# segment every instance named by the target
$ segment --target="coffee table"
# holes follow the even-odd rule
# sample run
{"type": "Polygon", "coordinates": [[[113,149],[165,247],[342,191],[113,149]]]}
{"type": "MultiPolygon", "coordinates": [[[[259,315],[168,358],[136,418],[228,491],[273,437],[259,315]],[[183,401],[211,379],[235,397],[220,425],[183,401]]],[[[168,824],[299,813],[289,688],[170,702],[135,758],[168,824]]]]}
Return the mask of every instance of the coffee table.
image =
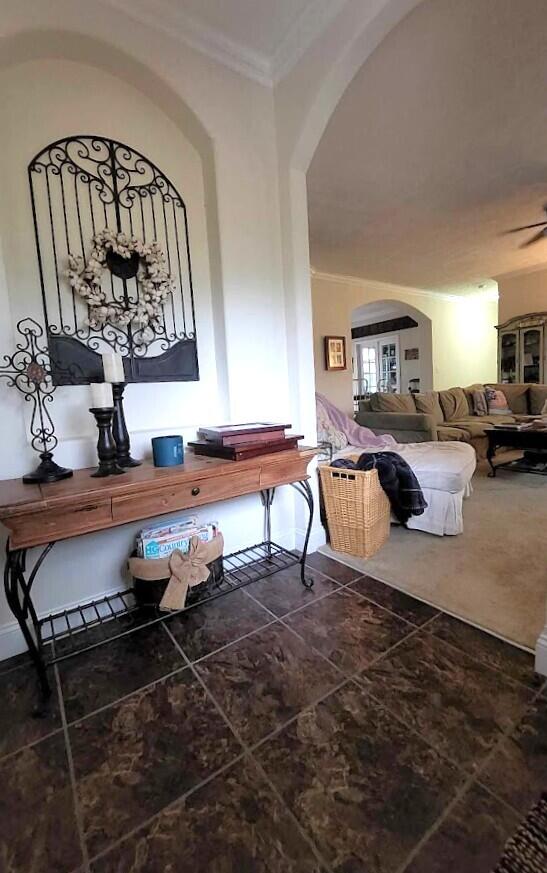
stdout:
{"type": "Polygon", "coordinates": [[[486,431],[488,440],[487,459],[491,469],[488,477],[495,477],[497,470],[501,468],[518,472],[523,472],[543,475],[547,475],[547,426],[542,429],[527,429],[518,431],[510,428],[496,427],[486,431]],[[524,450],[523,458],[494,465],[492,462],[498,447],[507,447],[524,450]]]}

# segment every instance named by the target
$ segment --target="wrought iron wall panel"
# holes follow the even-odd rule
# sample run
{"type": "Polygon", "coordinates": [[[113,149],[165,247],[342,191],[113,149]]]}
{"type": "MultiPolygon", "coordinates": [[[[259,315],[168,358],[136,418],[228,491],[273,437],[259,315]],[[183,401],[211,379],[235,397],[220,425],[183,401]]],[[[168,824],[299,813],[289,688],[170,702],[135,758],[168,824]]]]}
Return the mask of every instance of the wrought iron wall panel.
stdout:
{"type": "MultiPolygon", "coordinates": [[[[102,376],[100,354],[110,349],[123,354],[127,381],[189,381],[199,379],[193,287],[187,212],[184,200],[166,176],[147,158],[128,146],[110,139],[82,135],[61,140],[49,145],[32,160],[28,168],[44,314],[51,355],[61,365],[55,381],[63,383],[61,370],[75,363],[83,375],[79,381],[93,381],[102,376]],[[169,272],[174,281],[174,291],[163,304],[161,317],[146,327],[109,325],[95,331],[87,323],[88,305],[71,287],[66,275],[69,254],[88,257],[94,234],[106,228],[133,236],[147,243],[158,241],[165,255],[169,272]]],[[[138,284],[136,276],[125,278],[106,269],[101,280],[108,297],[125,305],[138,302],[138,284]]]]}

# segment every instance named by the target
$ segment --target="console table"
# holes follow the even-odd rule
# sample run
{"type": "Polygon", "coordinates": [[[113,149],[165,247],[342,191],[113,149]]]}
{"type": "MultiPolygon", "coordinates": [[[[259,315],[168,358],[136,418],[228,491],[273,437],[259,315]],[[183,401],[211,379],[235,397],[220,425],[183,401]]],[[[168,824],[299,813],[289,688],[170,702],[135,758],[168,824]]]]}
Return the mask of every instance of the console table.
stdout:
{"type": "Polygon", "coordinates": [[[174,614],[154,612],[145,620],[131,621],[126,618],[140,611],[132,588],[39,618],[34,607],[32,593],[41,565],[56,542],[83,534],[102,530],[180,510],[185,510],[251,493],[260,493],[265,514],[265,541],[223,557],[224,575],[220,583],[191,605],[216,597],[300,562],[301,581],[308,588],[314,583],[305,577],[305,563],[313,516],[313,497],[306,468],[318,449],[300,448],[240,461],[198,457],[187,451],[184,466],[156,469],[150,462],[129,470],[123,475],[99,479],[90,477],[91,470],[77,470],[72,478],[51,484],[25,485],[20,479],[0,481],[0,520],[9,531],[4,578],[7,602],[20,627],[37,671],[44,703],[51,693],[47,666],[151,624],[164,620],[174,614]],[[301,556],[289,551],[271,541],[270,513],[276,487],[290,484],[305,498],[309,511],[308,524],[301,556]],[[27,570],[27,549],[42,546],[31,570],[27,570]]]}

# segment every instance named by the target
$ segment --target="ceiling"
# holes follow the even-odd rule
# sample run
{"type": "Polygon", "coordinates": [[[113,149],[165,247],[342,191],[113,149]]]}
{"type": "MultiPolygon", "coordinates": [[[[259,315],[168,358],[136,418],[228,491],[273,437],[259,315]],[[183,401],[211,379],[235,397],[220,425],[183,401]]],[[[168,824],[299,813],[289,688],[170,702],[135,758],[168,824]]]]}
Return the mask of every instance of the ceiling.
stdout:
{"type": "Polygon", "coordinates": [[[281,78],[297,62],[314,40],[338,13],[347,0],[104,0],[126,14],[156,28],[166,31],[224,64],[269,86],[281,78]]]}
{"type": "Polygon", "coordinates": [[[453,293],[472,291],[491,277],[547,263],[547,238],[526,249],[517,248],[528,234],[504,235],[507,228],[543,220],[542,206],[547,200],[547,2],[536,0],[424,0],[384,40],[359,71],[336,108],[313,159],[308,175],[311,259],[316,270],[453,293]]]}

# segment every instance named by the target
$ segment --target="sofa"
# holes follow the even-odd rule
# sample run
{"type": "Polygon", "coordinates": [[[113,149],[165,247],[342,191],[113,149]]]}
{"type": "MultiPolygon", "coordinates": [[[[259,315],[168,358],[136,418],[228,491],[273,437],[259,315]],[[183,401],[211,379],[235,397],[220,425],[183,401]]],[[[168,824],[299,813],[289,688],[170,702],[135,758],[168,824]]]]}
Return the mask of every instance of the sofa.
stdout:
{"type": "Polygon", "coordinates": [[[372,394],[369,399],[360,402],[358,411],[355,417],[359,424],[368,427],[378,434],[391,433],[399,443],[410,443],[440,441],[451,441],[464,442],[473,446],[479,458],[485,457],[487,446],[486,431],[496,424],[514,422],[527,415],[540,415],[547,400],[547,385],[522,383],[509,384],[487,383],[488,386],[502,391],[506,396],[510,414],[480,415],[474,414],[473,392],[485,388],[479,383],[465,387],[457,387],[438,392],[434,391],[423,394],[372,394]]]}

